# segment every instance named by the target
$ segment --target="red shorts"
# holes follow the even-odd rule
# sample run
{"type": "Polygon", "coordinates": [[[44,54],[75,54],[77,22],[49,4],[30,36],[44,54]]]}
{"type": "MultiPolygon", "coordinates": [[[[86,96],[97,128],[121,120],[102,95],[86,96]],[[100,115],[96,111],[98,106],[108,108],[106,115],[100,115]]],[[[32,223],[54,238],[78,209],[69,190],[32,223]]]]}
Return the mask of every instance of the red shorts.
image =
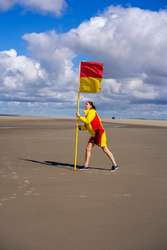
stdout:
{"type": "Polygon", "coordinates": [[[97,131],[99,132],[95,134],[95,136],[90,137],[88,143],[92,143],[97,145],[101,147],[103,147],[107,146],[106,137],[106,135],[104,131],[97,131]]]}

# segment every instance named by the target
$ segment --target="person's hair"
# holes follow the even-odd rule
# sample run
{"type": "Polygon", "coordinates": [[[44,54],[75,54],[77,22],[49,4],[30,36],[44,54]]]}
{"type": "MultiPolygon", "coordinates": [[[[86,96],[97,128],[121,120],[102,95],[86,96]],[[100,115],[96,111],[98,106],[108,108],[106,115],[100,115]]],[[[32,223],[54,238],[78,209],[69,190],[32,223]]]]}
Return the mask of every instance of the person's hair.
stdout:
{"type": "Polygon", "coordinates": [[[96,110],[96,108],[93,102],[91,101],[86,101],[93,107],[91,108],[96,110]]]}

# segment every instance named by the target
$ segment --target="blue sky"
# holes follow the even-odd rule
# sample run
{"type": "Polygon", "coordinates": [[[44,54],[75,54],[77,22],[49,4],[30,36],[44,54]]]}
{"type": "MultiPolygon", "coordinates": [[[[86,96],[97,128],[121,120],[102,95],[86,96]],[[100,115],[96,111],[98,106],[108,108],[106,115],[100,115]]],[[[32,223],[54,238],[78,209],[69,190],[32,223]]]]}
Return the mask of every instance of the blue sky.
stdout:
{"type": "Polygon", "coordinates": [[[166,0],[152,0],[142,1],[136,0],[130,1],[122,0],[118,1],[104,0],[85,1],[81,0],[71,0],[67,1],[68,6],[61,17],[57,17],[52,14],[48,14],[42,15],[33,11],[27,10],[17,5],[13,8],[7,11],[1,12],[0,17],[0,27],[1,37],[0,50],[4,50],[12,48],[16,48],[20,53],[26,53],[25,43],[23,42],[21,38],[25,33],[36,32],[41,32],[53,29],[55,29],[60,32],[68,31],[69,29],[77,27],[82,21],[87,20],[93,16],[105,10],[108,6],[113,5],[120,5],[126,7],[130,6],[139,7],[143,9],[157,10],[165,8],[167,4],[166,0]]]}
{"type": "Polygon", "coordinates": [[[81,105],[88,98],[94,100],[103,116],[110,117],[114,115],[121,118],[139,117],[157,119],[167,119],[166,107],[167,103],[166,96],[167,89],[166,80],[167,71],[164,65],[167,65],[165,52],[166,46],[167,23],[166,0],[128,1],[115,1],[103,0],[86,1],[77,0],[42,1],[32,0],[30,5],[26,0],[14,1],[2,0],[0,4],[0,73],[2,72],[0,80],[0,113],[16,113],[28,115],[73,116],[75,109],[75,95],[77,82],[78,64],[80,60],[98,60],[104,62],[105,70],[108,79],[104,79],[104,91],[98,96],[82,96],[81,105]]]}

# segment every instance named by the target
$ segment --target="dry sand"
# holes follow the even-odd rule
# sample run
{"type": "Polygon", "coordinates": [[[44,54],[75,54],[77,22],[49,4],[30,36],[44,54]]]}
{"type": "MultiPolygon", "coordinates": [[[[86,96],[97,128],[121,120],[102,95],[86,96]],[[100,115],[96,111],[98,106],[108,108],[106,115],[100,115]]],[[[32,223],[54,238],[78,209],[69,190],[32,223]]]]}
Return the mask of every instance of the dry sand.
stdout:
{"type": "MultiPolygon", "coordinates": [[[[0,250],[167,250],[167,244],[167,142],[167,128],[158,126],[132,125],[121,125],[106,122],[105,126],[108,137],[108,143],[112,148],[115,156],[121,166],[118,172],[112,173],[108,170],[111,166],[109,161],[97,147],[94,150],[91,163],[91,169],[87,171],[78,171],[74,174],[72,167],[74,152],[73,148],[75,135],[75,123],[71,120],[15,118],[1,118],[0,123],[0,244],[0,250]]],[[[88,138],[87,133],[81,132],[79,138],[79,154],[78,165],[82,165],[84,157],[84,148],[88,138]]]]}

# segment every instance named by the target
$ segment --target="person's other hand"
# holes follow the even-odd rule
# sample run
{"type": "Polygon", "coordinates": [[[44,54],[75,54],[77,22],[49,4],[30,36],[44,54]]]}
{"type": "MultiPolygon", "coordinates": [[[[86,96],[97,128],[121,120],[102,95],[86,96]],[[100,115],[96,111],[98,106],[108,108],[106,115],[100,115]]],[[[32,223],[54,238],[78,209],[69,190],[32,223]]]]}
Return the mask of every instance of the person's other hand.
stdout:
{"type": "Polygon", "coordinates": [[[77,112],[76,115],[77,118],[81,117],[80,116],[79,112],[77,112]]]}

